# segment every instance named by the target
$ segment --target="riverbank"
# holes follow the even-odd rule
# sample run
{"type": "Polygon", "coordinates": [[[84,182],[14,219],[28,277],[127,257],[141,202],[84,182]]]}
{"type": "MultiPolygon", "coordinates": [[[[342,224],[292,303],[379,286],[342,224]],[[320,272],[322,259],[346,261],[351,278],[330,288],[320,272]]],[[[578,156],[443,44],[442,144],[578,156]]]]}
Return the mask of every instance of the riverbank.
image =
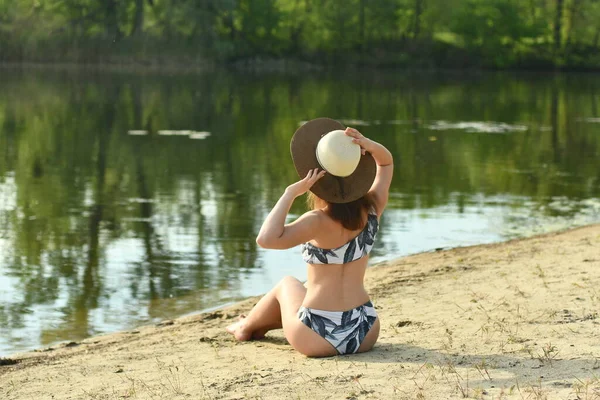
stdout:
{"type": "Polygon", "coordinates": [[[381,263],[368,270],[366,281],[382,322],[380,338],[374,350],[365,354],[318,359],[309,359],[295,352],[285,341],[281,330],[272,332],[262,341],[237,343],[223,329],[239,313],[247,311],[258,298],[252,298],[216,312],[190,316],[152,326],[87,339],[0,360],[0,399],[142,399],[347,398],[410,398],[433,399],[473,398],[494,399],[600,399],[600,346],[596,337],[600,327],[600,224],[567,231],[497,244],[475,246],[415,255],[381,263]]]}

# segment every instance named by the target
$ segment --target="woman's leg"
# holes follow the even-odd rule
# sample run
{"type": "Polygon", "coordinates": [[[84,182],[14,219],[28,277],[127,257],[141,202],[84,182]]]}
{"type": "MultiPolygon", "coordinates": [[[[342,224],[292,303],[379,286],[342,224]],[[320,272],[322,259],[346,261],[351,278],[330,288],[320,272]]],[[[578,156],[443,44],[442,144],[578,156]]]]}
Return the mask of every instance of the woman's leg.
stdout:
{"type": "Polygon", "coordinates": [[[300,281],[292,277],[285,277],[268,293],[256,304],[247,317],[227,327],[226,330],[240,341],[261,338],[268,330],[283,328],[286,339],[296,350],[305,355],[314,357],[329,356],[337,354],[336,350],[323,338],[300,321],[297,314],[306,294],[306,289],[300,281]]]}
{"type": "Polygon", "coordinates": [[[253,339],[260,339],[270,330],[284,328],[282,313],[286,320],[296,315],[298,310],[302,303],[306,294],[306,289],[300,281],[292,277],[285,277],[270,291],[262,297],[246,317],[233,324],[229,325],[226,329],[229,333],[233,334],[237,340],[243,341],[253,339]]]}
{"type": "Polygon", "coordinates": [[[306,295],[306,289],[300,281],[292,277],[285,277],[268,293],[260,300],[246,317],[235,323],[228,326],[226,330],[241,341],[261,338],[268,330],[283,328],[286,339],[298,352],[311,357],[321,357],[337,355],[336,349],[326,340],[310,328],[303,324],[297,316],[298,311],[306,295]]]}

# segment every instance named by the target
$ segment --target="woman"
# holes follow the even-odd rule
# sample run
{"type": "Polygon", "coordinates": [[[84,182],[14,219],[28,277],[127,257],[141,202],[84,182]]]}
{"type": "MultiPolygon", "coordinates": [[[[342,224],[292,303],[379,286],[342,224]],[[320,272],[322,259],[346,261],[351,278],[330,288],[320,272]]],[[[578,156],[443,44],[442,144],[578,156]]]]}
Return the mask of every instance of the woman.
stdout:
{"type": "Polygon", "coordinates": [[[308,266],[308,278],[305,284],[292,277],[286,277],[261,299],[247,316],[226,328],[239,341],[263,338],[269,330],[283,328],[286,339],[298,351],[306,356],[317,357],[368,351],[374,346],[379,334],[380,322],[363,284],[364,276],[380,217],[387,203],[393,168],[392,155],[385,147],[365,137],[355,129],[343,127],[339,122],[324,118],[306,122],[294,135],[291,147],[295,168],[304,178],[288,187],[265,220],[256,239],[258,246],[271,249],[288,249],[302,244],[302,255],[308,266]],[[310,190],[309,203],[312,209],[290,224],[285,224],[286,217],[294,200],[310,190]],[[347,176],[332,171],[341,165],[342,171],[351,157],[347,153],[357,150],[358,156],[347,176]],[[331,155],[341,148],[343,154],[331,155]],[[324,138],[331,138],[330,143],[326,144],[324,138]],[[319,166],[328,169],[319,171],[319,166]]]}

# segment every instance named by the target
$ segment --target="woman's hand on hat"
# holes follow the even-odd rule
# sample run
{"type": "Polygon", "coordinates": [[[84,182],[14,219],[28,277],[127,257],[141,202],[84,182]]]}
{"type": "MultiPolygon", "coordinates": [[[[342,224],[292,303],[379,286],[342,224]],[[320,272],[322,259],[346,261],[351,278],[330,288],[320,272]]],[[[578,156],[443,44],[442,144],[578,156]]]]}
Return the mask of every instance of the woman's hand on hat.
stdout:
{"type": "Polygon", "coordinates": [[[299,181],[291,185],[286,188],[286,192],[295,196],[296,197],[300,196],[307,192],[315,183],[325,175],[326,171],[324,170],[318,171],[320,169],[316,168],[308,171],[306,177],[299,181]]]}
{"type": "Polygon", "coordinates": [[[363,135],[357,130],[353,128],[348,127],[345,131],[346,135],[353,138],[352,141],[357,144],[360,145],[362,154],[365,155],[366,151],[369,151],[368,148],[370,141],[370,140],[363,135]]]}

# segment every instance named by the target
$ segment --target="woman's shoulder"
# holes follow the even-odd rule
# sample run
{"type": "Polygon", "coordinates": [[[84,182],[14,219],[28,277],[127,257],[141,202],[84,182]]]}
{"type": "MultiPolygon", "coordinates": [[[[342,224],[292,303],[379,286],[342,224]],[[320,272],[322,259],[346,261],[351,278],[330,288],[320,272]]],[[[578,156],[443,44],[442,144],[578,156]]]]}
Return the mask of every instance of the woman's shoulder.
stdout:
{"type": "Polygon", "coordinates": [[[308,222],[312,225],[317,225],[321,224],[325,221],[327,217],[325,213],[321,210],[310,210],[301,215],[300,219],[305,220],[303,221],[308,222]]]}
{"type": "Polygon", "coordinates": [[[302,216],[302,217],[307,218],[318,218],[320,219],[325,217],[326,215],[325,211],[320,209],[316,209],[314,210],[310,210],[305,212],[302,216]]]}
{"type": "Polygon", "coordinates": [[[317,232],[316,236],[318,236],[318,233],[329,232],[337,226],[342,224],[338,221],[334,220],[328,213],[325,209],[317,209],[308,211],[303,214],[302,218],[305,218],[311,221],[311,225],[317,232]]]}

